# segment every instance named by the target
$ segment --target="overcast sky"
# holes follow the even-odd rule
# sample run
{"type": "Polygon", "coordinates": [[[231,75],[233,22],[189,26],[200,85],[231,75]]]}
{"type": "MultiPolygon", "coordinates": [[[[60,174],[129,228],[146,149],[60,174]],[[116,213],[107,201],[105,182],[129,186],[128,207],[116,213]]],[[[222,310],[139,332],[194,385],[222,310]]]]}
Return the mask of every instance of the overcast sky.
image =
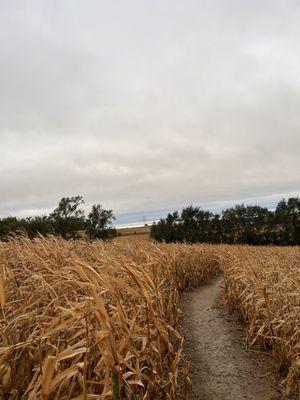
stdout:
{"type": "Polygon", "coordinates": [[[81,194],[89,205],[96,202],[113,209],[117,214],[171,209],[193,203],[211,207],[243,201],[269,204],[289,195],[300,195],[300,0],[184,0],[143,0],[79,1],[73,0],[29,1],[0,0],[0,215],[42,213],[54,208],[62,196],[81,194]]]}

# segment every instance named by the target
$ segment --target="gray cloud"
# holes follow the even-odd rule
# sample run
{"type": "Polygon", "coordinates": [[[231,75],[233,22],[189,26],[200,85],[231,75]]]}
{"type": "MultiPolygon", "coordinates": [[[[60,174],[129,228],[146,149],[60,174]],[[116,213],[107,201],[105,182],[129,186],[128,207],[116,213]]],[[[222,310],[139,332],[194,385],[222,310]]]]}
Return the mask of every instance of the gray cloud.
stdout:
{"type": "Polygon", "coordinates": [[[163,1],[130,0],[109,2],[101,1],[24,1],[1,2],[0,27],[0,193],[0,214],[28,214],[50,210],[63,195],[82,194],[89,203],[100,202],[119,213],[179,207],[188,203],[199,203],[209,207],[247,199],[260,202],[270,202],[300,191],[300,133],[300,74],[299,29],[300,5],[298,1],[259,1],[245,2],[241,0],[215,1],[163,1]]]}

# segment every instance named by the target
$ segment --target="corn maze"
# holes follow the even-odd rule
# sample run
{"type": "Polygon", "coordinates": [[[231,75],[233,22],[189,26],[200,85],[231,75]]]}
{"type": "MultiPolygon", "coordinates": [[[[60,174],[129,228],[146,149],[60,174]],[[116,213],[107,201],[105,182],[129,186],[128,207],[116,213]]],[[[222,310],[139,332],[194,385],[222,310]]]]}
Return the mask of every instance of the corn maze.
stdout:
{"type": "Polygon", "coordinates": [[[41,237],[32,241],[24,236],[0,243],[0,397],[6,399],[145,399],[187,399],[190,385],[187,366],[183,354],[183,338],[179,331],[179,319],[178,298],[183,290],[201,285],[223,271],[228,305],[237,309],[247,325],[247,341],[249,346],[258,345],[272,352],[274,363],[284,374],[284,382],[287,393],[296,393],[299,388],[300,362],[300,323],[299,319],[300,255],[299,248],[252,248],[245,246],[192,245],[178,244],[171,245],[148,242],[104,242],[68,241],[52,237],[46,239],[41,237]]]}

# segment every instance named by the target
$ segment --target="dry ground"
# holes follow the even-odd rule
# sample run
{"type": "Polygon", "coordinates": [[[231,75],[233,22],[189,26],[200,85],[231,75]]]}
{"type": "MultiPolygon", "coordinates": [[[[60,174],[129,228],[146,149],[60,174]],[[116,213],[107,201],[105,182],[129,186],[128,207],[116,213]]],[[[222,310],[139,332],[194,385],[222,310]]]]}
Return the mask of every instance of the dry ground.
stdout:
{"type": "Polygon", "coordinates": [[[245,349],[243,341],[243,336],[244,329],[235,316],[228,313],[218,302],[224,291],[220,286],[223,278],[217,278],[212,282],[185,294],[181,303],[183,314],[183,330],[186,340],[185,348],[191,364],[190,376],[192,383],[192,389],[190,400],[280,400],[284,399],[276,389],[273,378],[264,365],[264,361],[269,361],[268,366],[270,368],[270,360],[266,360],[266,357],[245,349]]]}
{"type": "Polygon", "coordinates": [[[115,239],[115,240],[120,241],[129,240],[140,241],[149,240],[150,230],[151,226],[142,226],[144,227],[139,227],[119,228],[117,230],[118,235],[115,239]]]}

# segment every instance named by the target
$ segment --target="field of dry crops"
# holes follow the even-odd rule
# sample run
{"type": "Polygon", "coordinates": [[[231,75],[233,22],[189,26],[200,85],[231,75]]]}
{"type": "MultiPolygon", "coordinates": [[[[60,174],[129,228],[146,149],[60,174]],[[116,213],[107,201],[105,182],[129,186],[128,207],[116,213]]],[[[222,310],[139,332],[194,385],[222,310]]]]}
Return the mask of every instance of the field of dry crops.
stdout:
{"type": "Polygon", "coordinates": [[[296,392],[300,373],[299,351],[299,320],[300,254],[298,248],[256,248],[233,246],[187,245],[171,245],[151,243],[117,242],[110,243],[77,241],[73,242],[55,238],[38,238],[33,242],[26,238],[19,238],[6,243],[0,243],[0,331],[0,394],[5,399],[172,399],[187,398],[190,383],[182,353],[184,340],[178,331],[178,295],[184,289],[202,284],[224,269],[228,304],[238,309],[248,325],[247,338],[250,345],[255,343],[272,350],[276,365],[286,373],[286,389],[296,392]]]}
{"type": "Polygon", "coordinates": [[[246,334],[247,343],[249,347],[259,345],[262,349],[271,350],[274,369],[281,373],[285,378],[282,383],[287,394],[295,394],[300,397],[300,247],[269,247],[228,246],[221,263],[224,274],[227,304],[238,310],[247,327],[246,334]]]}
{"type": "Polygon", "coordinates": [[[178,322],[178,291],[192,284],[197,285],[208,279],[218,271],[218,264],[211,248],[180,246],[156,245],[150,242],[142,245],[135,244],[68,242],[58,239],[38,239],[33,242],[24,238],[0,244],[1,286],[1,322],[0,379],[2,395],[9,394],[8,398],[51,399],[126,399],[156,399],[163,398],[176,399],[178,392],[184,393],[187,389],[189,379],[182,379],[179,386],[178,375],[180,368],[185,376],[185,366],[181,364],[182,338],[176,330],[178,322]]]}

